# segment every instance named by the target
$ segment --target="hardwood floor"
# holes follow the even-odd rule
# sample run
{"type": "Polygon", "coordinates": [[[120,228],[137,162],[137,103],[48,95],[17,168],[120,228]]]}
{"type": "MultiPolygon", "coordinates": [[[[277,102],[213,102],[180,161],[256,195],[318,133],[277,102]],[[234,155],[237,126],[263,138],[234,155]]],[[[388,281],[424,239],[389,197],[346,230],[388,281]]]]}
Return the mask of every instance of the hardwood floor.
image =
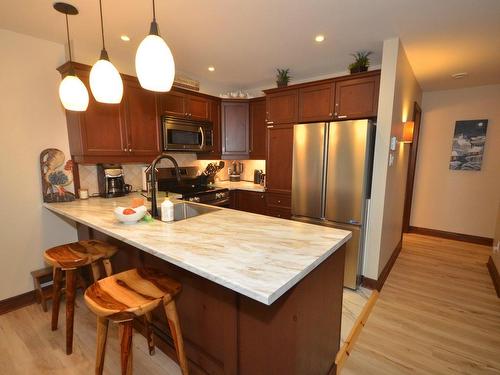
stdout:
{"type": "Polygon", "coordinates": [[[399,374],[500,374],[500,301],[497,297],[486,267],[490,247],[420,235],[412,234],[405,236],[402,251],[380,294],[379,298],[342,371],[342,375],[358,374],[383,375],[399,374]]]}

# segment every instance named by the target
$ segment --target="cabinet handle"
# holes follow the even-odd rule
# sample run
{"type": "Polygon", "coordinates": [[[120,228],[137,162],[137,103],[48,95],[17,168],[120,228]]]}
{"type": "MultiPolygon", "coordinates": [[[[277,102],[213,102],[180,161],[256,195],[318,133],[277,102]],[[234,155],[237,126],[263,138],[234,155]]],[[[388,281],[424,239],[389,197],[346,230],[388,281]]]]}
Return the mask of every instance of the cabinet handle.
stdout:
{"type": "Polygon", "coordinates": [[[128,151],[131,152],[132,152],[132,149],[130,147],[128,151]]]}
{"type": "Polygon", "coordinates": [[[271,125],[268,125],[267,128],[273,128],[275,126],[271,125]]]}
{"type": "Polygon", "coordinates": [[[335,103],[335,106],[338,107],[339,105],[339,103],[335,103]]]}
{"type": "Polygon", "coordinates": [[[329,116],[332,116],[332,112],[331,113],[330,111],[329,116]]]}
{"type": "Polygon", "coordinates": [[[261,195],[261,199],[264,199],[264,195],[261,195]]]}
{"type": "Polygon", "coordinates": [[[274,122],[272,121],[267,121],[266,119],[267,124],[274,124],[274,122]]]}
{"type": "Polygon", "coordinates": [[[279,203],[281,203],[281,200],[276,201],[279,203]]]}
{"type": "Polygon", "coordinates": [[[347,118],[347,115],[338,115],[337,118],[339,119],[343,119],[347,118]]]}

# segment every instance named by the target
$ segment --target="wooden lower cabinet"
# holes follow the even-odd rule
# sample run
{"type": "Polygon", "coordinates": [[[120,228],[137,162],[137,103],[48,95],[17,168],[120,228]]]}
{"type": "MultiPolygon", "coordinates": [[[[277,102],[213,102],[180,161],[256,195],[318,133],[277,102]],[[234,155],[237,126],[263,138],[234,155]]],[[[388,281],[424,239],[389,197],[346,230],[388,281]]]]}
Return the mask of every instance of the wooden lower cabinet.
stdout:
{"type": "Polygon", "coordinates": [[[275,217],[287,219],[291,219],[291,193],[278,193],[268,192],[266,195],[266,199],[267,215],[275,217]]]}
{"type": "Polygon", "coordinates": [[[265,192],[258,192],[239,190],[231,191],[232,197],[233,195],[232,208],[243,211],[248,212],[260,214],[266,214],[266,207],[265,192]]]}

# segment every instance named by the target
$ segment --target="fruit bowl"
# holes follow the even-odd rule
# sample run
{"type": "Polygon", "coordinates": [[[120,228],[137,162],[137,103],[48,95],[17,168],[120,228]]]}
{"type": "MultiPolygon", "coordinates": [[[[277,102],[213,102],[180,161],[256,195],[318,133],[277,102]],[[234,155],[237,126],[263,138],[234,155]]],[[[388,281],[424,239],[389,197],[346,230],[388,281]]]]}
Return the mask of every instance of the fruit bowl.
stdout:
{"type": "Polygon", "coordinates": [[[114,210],[114,214],[117,219],[121,222],[125,224],[132,224],[136,223],[144,217],[147,212],[147,208],[143,205],[135,208],[120,207],[116,207],[114,210]],[[124,214],[125,210],[131,210],[135,212],[128,214],[124,214]]]}

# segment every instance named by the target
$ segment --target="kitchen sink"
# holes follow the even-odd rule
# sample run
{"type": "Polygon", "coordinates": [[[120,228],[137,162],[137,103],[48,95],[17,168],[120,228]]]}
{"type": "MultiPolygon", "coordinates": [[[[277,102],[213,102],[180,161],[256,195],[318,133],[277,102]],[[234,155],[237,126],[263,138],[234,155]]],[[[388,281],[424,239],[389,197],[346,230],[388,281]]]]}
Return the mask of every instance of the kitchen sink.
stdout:
{"type": "Polygon", "coordinates": [[[174,203],[174,221],[178,221],[187,219],[201,215],[210,213],[215,212],[220,210],[220,208],[203,206],[186,202],[180,203],[174,203]]]}

